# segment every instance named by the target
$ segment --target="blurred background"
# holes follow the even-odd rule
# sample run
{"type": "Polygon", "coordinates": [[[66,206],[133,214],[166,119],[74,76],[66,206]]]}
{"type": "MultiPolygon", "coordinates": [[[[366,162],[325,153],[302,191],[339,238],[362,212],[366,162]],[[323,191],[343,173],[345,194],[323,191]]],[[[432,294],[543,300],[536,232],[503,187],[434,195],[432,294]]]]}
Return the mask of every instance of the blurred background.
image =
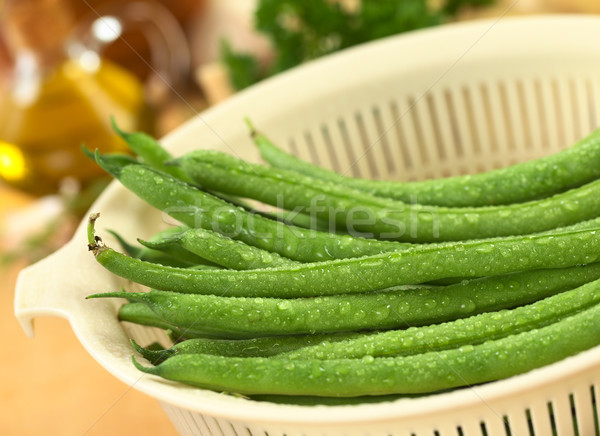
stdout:
{"type": "Polygon", "coordinates": [[[66,321],[54,318],[37,319],[35,339],[26,338],[13,315],[14,282],[20,269],[61,247],[69,238],[90,205],[109,181],[81,151],[82,143],[89,149],[125,150],[110,124],[112,119],[125,131],[143,131],[160,138],[212,105],[220,103],[243,88],[309,60],[371,40],[421,28],[474,19],[545,13],[600,14],[600,2],[593,0],[414,0],[399,2],[380,2],[351,0],[0,0],[0,266],[4,279],[0,288],[0,328],[5,339],[0,378],[0,435],[73,434],[135,434],[172,435],[176,433],[157,403],[118,381],[103,370],[79,344],[66,321]]]}

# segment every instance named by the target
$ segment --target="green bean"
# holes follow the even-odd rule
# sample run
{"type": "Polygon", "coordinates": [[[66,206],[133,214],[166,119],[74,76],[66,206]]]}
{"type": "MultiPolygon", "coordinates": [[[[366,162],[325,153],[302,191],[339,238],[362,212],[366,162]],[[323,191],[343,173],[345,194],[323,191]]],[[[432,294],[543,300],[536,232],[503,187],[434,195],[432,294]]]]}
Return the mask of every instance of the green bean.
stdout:
{"type": "Polygon", "coordinates": [[[164,330],[166,334],[170,337],[173,342],[177,342],[186,338],[178,328],[167,323],[162,320],[146,305],[142,303],[125,303],[119,308],[118,319],[121,321],[128,322],[144,326],[155,327],[164,330]]]}
{"type": "MultiPolygon", "coordinates": [[[[156,141],[153,137],[142,132],[125,132],[120,129],[112,119],[113,128],[126,143],[133,152],[140,158],[142,162],[155,169],[166,173],[178,179],[190,183],[189,179],[183,171],[175,166],[166,164],[174,158],[158,141],[156,141]]],[[[312,228],[318,223],[307,221],[311,219],[299,213],[290,213],[285,216],[285,221],[291,223],[302,223],[301,227],[312,228]]],[[[248,204],[241,199],[231,196],[215,193],[210,193],[228,202],[234,204],[254,213],[263,213],[254,209],[248,204]]],[[[320,229],[327,230],[326,226],[322,225],[320,229]]],[[[275,218],[268,214],[264,213],[268,217],[275,218]]]]}
{"type": "Polygon", "coordinates": [[[351,235],[403,241],[422,242],[450,241],[535,233],[593,218],[600,215],[600,180],[550,197],[525,203],[474,208],[451,208],[410,204],[378,197],[359,191],[292,172],[246,162],[225,153],[208,150],[195,150],[174,161],[193,181],[208,189],[249,198],[288,209],[303,209],[323,220],[328,220],[347,230],[351,235]]]}
{"type": "Polygon", "coordinates": [[[263,159],[274,167],[298,172],[322,180],[331,182],[379,196],[386,197],[409,203],[418,202],[422,204],[455,207],[496,205],[523,202],[558,193],[590,182],[600,176],[600,130],[595,131],[569,148],[555,154],[517,164],[504,168],[473,175],[467,175],[413,182],[397,182],[382,180],[369,180],[345,176],[299,159],[278,148],[264,135],[252,130],[252,135],[263,159]]]}
{"type": "MultiPolygon", "coordinates": [[[[132,301],[146,304],[161,321],[184,331],[195,330],[212,336],[233,339],[242,339],[283,335],[293,335],[340,332],[346,332],[363,329],[392,328],[408,325],[419,315],[427,319],[431,317],[426,309],[418,311],[418,315],[413,314],[399,314],[389,308],[405,304],[405,298],[412,302],[425,300],[425,295],[406,295],[401,292],[390,292],[391,295],[378,298],[380,294],[306,298],[289,300],[283,299],[233,297],[222,297],[210,295],[183,294],[153,290],[149,292],[134,293],[130,292],[108,292],[90,295],[86,298],[125,298],[132,301]]],[[[474,309],[463,302],[461,310],[457,303],[453,309],[465,317],[474,309]]],[[[469,297],[468,302],[474,304],[469,297]]]]}
{"type": "Polygon", "coordinates": [[[580,285],[600,277],[600,263],[583,268],[573,268],[524,272],[501,276],[486,277],[448,286],[435,288],[425,287],[400,287],[374,293],[330,296],[294,299],[227,297],[211,295],[184,294],[153,290],[139,293],[127,292],[109,292],[91,295],[87,298],[106,298],[116,297],[146,304],[162,320],[183,330],[192,329],[208,332],[213,335],[235,339],[255,337],[393,329],[437,323],[468,317],[480,313],[516,307],[580,285]]]}
{"type": "Polygon", "coordinates": [[[246,243],[297,261],[306,262],[354,257],[405,249],[409,245],[387,241],[378,241],[360,238],[354,238],[348,235],[337,235],[291,226],[250,213],[172,177],[143,165],[139,165],[115,155],[101,155],[96,153],[96,160],[103,168],[139,197],[158,209],[163,211],[189,227],[197,227],[215,231],[246,243]]]}
{"type": "Polygon", "coordinates": [[[322,232],[333,233],[341,235],[349,235],[344,229],[337,229],[328,222],[318,219],[317,217],[295,211],[279,210],[270,214],[265,214],[266,217],[270,217],[272,219],[279,220],[287,224],[308,229],[313,229],[322,232]]]}
{"type": "MultiPolygon", "coordinates": [[[[575,224],[541,232],[537,233],[537,235],[550,235],[555,234],[561,232],[568,232],[584,230],[592,230],[600,227],[600,217],[599,217],[588,220],[579,222],[575,224]]],[[[427,284],[432,285],[448,285],[458,283],[465,279],[462,277],[451,277],[428,281],[427,284]]],[[[493,243],[493,241],[500,238],[489,238],[487,240],[489,243],[493,243]]]]}
{"type": "Polygon", "coordinates": [[[128,242],[119,234],[112,230],[106,230],[114,236],[127,254],[135,258],[146,261],[163,265],[179,267],[185,268],[202,266],[209,267],[216,267],[217,265],[209,261],[204,258],[184,249],[179,246],[161,247],[159,250],[159,244],[154,242],[174,237],[177,234],[186,230],[186,227],[170,227],[153,235],[148,241],[137,241],[142,242],[148,245],[140,247],[135,246],[128,242]],[[153,244],[155,248],[151,247],[153,244]]]}
{"type": "Polygon", "coordinates": [[[418,246],[402,251],[363,257],[243,271],[228,270],[210,271],[187,270],[148,263],[121,254],[108,247],[95,235],[94,224],[98,214],[91,216],[88,225],[88,238],[89,248],[102,266],[113,273],[134,282],[158,289],[176,292],[248,297],[269,297],[290,298],[367,292],[390,288],[394,286],[415,284],[448,277],[479,277],[540,268],[562,268],[582,264],[592,263],[600,260],[600,234],[596,229],[552,234],[511,237],[489,241],[469,241],[429,246],[418,246]]]}
{"type": "Polygon", "coordinates": [[[482,383],[515,375],[558,361],[595,346],[600,342],[600,304],[547,326],[475,345],[467,345],[452,349],[400,357],[376,357],[368,356],[362,359],[340,359],[324,360],[312,359],[292,360],[274,357],[226,357],[200,354],[176,355],[153,367],[144,367],[133,358],[134,365],[141,371],[168,379],[204,388],[250,395],[255,394],[302,395],[349,397],[365,395],[406,394],[425,393],[482,383]]]}
{"type": "Polygon", "coordinates": [[[113,118],[111,120],[112,126],[115,131],[126,143],[131,150],[146,164],[151,167],[171,175],[183,181],[189,181],[186,175],[177,167],[164,164],[174,158],[156,139],[149,135],[142,132],[125,132],[120,129],[113,118]]]}
{"type": "Polygon", "coordinates": [[[118,317],[120,321],[124,321],[142,325],[160,328],[166,330],[174,328],[174,326],[161,319],[146,305],[142,303],[130,302],[123,305],[119,308],[119,313],[118,317]]]}
{"type": "MultiPolygon", "coordinates": [[[[378,357],[408,355],[454,348],[470,344],[474,345],[524,331],[542,327],[558,321],[565,317],[586,309],[600,302],[600,287],[595,285],[585,285],[586,277],[582,277],[582,282],[573,284],[580,286],[513,309],[488,312],[439,324],[428,325],[421,327],[413,327],[403,330],[392,330],[363,335],[334,342],[323,341],[317,344],[281,354],[281,358],[298,359],[316,358],[320,359],[359,358],[369,355],[378,357]]],[[[600,264],[587,266],[594,270],[584,274],[590,281],[600,279],[600,264]]],[[[539,271],[540,280],[553,280],[562,274],[557,271],[539,271]]]]}
{"type": "Polygon", "coordinates": [[[194,264],[181,259],[177,259],[163,252],[143,247],[134,246],[134,245],[128,242],[118,233],[112,230],[106,230],[115,237],[123,249],[128,255],[141,260],[158,264],[183,268],[193,266],[194,264]]]}
{"type": "MultiPolygon", "coordinates": [[[[173,159],[173,156],[157,141],[152,137],[144,133],[140,132],[127,133],[118,128],[114,120],[112,120],[113,129],[117,132],[130,148],[144,163],[153,168],[162,171],[188,183],[190,182],[189,178],[176,166],[164,164],[173,159]]],[[[324,231],[328,230],[328,225],[318,222],[300,213],[286,213],[283,221],[307,228],[317,228],[324,231]]],[[[234,204],[254,213],[264,213],[255,210],[238,198],[221,194],[211,193],[230,203],[234,204]]],[[[278,219],[268,214],[263,215],[273,219],[278,219]]]]}
{"type": "MultiPolygon", "coordinates": [[[[290,211],[279,209],[272,211],[266,211],[258,209],[250,204],[250,202],[241,198],[213,191],[207,191],[214,196],[241,208],[247,212],[258,215],[273,221],[282,222],[286,224],[307,229],[313,229],[325,232],[330,232],[330,226],[329,222],[322,221],[313,216],[308,215],[299,211],[290,211]]],[[[341,234],[346,232],[337,232],[341,234]]]]}
{"type": "Polygon", "coordinates": [[[170,323],[159,316],[146,305],[142,303],[131,302],[122,305],[119,309],[118,316],[119,320],[146,326],[155,327],[165,330],[174,341],[178,341],[193,338],[218,338],[219,336],[205,330],[193,326],[183,329],[170,323]]]}
{"type": "Polygon", "coordinates": [[[342,235],[347,235],[348,233],[342,229],[336,229],[335,226],[331,226],[329,222],[299,211],[290,211],[278,209],[278,210],[271,212],[257,211],[253,212],[259,214],[262,216],[269,219],[282,222],[286,224],[306,229],[313,229],[321,232],[334,233],[342,235]]]}
{"type": "Polygon", "coordinates": [[[272,253],[243,243],[212,231],[201,229],[188,229],[175,235],[170,235],[164,238],[156,238],[152,241],[139,240],[144,246],[155,249],[168,249],[172,250],[177,248],[191,253],[211,262],[230,269],[242,270],[272,267],[284,265],[296,265],[300,263],[280,256],[276,253],[272,253]]]}
{"type": "Polygon", "coordinates": [[[147,345],[145,349],[149,351],[158,351],[165,350],[165,348],[161,343],[157,341],[154,341],[147,345]]]}
{"type": "Polygon", "coordinates": [[[226,356],[249,357],[265,357],[277,355],[301,348],[318,344],[326,340],[331,343],[358,336],[358,333],[345,333],[341,334],[282,336],[263,337],[239,340],[199,338],[188,339],[177,343],[168,349],[160,350],[152,350],[141,347],[132,340],[132,345],[142,356],[153,364],[157,364],[177,354],[210,354],[226,356]]]}
{"type": "MultiPolygon", "coordinates": [[[[138,239],[138,242],[148,249],[163,253],[164,255],[174,257],[172,258],[185,260],[189,265],[189,267],[205,267],[202,269],[221,269],[220,265],[204,257],[190,251],[176,244],[168,244],[163,242],[138,239]]],[[[171,236],[170,238],[175,238],[175,236],[171,236]]]]}

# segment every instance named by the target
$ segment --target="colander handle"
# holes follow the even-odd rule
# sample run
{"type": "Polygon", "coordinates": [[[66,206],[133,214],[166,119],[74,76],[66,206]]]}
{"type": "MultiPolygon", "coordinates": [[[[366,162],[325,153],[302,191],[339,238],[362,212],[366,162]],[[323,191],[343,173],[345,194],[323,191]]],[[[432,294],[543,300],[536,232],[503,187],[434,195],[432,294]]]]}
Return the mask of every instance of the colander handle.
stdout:
{"type": "Polygon", "coordinates": [[[97,283],[101,283],[102,268],[97,265],[90,253],[86,252],[86,246],[80,242],[86,237],[80,232],[72,240],[56,252],[42,260],[22,270],[18,276],[15,292],[14,307],[15,315],[28,336],[33,338],[33,319],[40,316],[49,316],[65,318],[73,325],[84,315],[85,296],[90,293],[90,289],[97,283]]]}

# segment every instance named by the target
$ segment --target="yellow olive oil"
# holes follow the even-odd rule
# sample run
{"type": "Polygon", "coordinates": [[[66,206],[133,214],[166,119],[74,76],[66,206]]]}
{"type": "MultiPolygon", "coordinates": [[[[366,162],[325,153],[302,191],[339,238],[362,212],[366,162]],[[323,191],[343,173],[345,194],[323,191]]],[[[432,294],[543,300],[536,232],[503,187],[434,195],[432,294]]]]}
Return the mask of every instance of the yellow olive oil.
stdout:
{"type": "Polygon", "coordinates": [[[32,89],[9,89],[4,91],[0,103],[0,177],[15,187],[36,194],[42,194],[56,191],[61,181],[66,178],[73,178],[84,184],[102,174],[97,165],[84,155],[81,150],[82,144],[93,150],[97,148],[103,151],[125,151],[125,145],[110,127],[110,118],[114,117],[120,127],[126,130],[151,130],[152,118],[144,99],[143,87],[137,78],[115,64],[103,60],[94,72],[86,71],[78,62],[70,60],[64,62],[42,81],[30,84],[32,89]]]}
{"type": "Polygon", "coordinates": [[[0,92],[0,178],[7,183],[24,191],[37,195],[56,192],[64,179],[73,179],[84,185],[104,174],[100,168],[81,151],[82,144],[91,150],[98,149],[104,152],[126,150],[125,144],[111,128],[111,116],[123,130],[142,130],[153,134],[153,121],[150,109],[146,102],[143,85],[135,76],[116,64],[101,58],[98,54],[69,39],[72,23],[65,2],[52,0],[7,1],[5,38],[14,58],[14,68],[3,83],[0,92]],[[40,20],[51,25],[40,28],[40,20]]]}

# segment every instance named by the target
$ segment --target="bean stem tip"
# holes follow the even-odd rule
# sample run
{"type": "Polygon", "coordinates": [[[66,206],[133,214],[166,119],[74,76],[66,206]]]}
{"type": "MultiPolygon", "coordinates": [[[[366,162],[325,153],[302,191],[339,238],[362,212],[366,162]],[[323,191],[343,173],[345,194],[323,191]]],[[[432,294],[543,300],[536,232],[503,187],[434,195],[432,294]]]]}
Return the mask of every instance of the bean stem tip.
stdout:
{"type": "Polygon", "coordinates": [[[93,213],[89,216],[87,228],[88,250],[93,252],[95,256],[105,247],[103,243],[101,238],[95,234],[95,223],[101,214],[97,213],[93,213]]]}
{"type": "Polygon", "coordinates": [[[255,138],[258,134],[258,133],[256,129],[251,121],[248,117],[245,117],[244,120],[249,129],[251,138],[255,138]]]}
{"type": "Polygon", "coordinates": [[[156,370],[152,367],[147,367],[140,364],[137,360],[135,356],[136,355],[132,355],[132,362],[135,367],[139,370],[143,372],[151,374],[155,374],[156,370]]]}

